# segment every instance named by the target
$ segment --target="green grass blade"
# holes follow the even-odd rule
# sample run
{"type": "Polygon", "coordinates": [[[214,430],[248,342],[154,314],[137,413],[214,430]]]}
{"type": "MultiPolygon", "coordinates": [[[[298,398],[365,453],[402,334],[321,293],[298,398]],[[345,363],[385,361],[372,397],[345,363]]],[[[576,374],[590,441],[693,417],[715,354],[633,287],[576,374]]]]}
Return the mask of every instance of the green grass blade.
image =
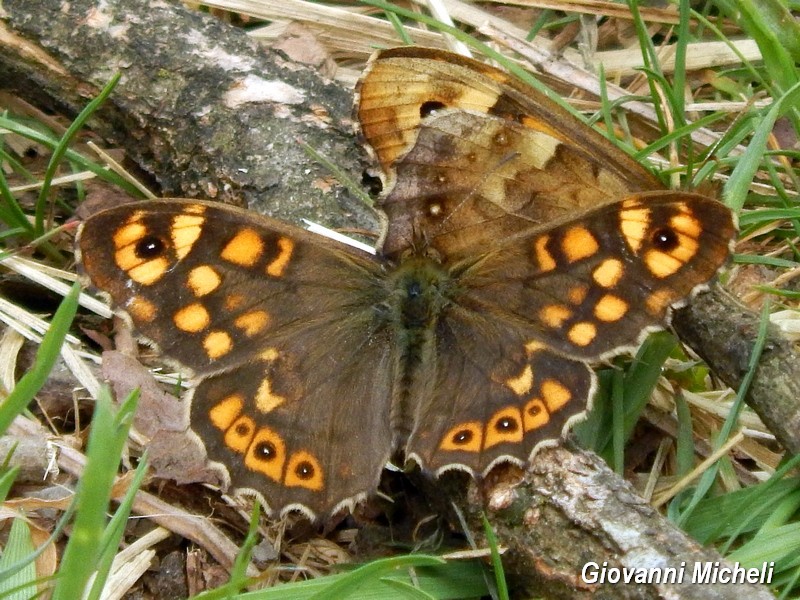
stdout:
{"type": "Polygon", "coordinates": [[[83,597],[90,579],[108,551],[103,545],[106,516],[116,475],[138,396],[138,390],[133,393],[115,413],[110,391],[104,387],[97,399],[87,449],[86,465],[75,494],[76,511],[72,531],[61,561],[60,574],[53,593],[53,600],[72,600],[83,597]]]}
{"type": "Polygon", "coordinates": [[[617,473],[621,475],[624,471],[625,441],[625,409],[624,386],[624,373],[620,370],[614,369],[612,373],[611,401],[612,411],[611,446],[611,468],[617,473]]]}
{"type": "Polygon", "coordinates": [[[357,590],[365,582],[380,576],[386,571],[429,565],[430,566],[444,564],[443,560],[439,557],[420,555],[409,555],[405,556],[375,561],[362,566],[347,574],[341,579],[333,583],[328,587],[312,596],[310,600],[324,600],[328,598],[339,598],[352,597],[353,592],[357,590]]]}
{"type": "Polygon", "coordinates": [[[0,581],[0,597],[10,600],[28,600],[37,596],[36,568],[34,562],[25,560],[34,553],[34,547],[29,526],[22,518],[17,517],[13,519],[8,539],[0,557],[0,571],[5,571],[14,565],[19,565],[16,569],[11,568],[9,573],[0,581]]]}
{"type": "Polygon", "coordinates": [[[484,531],[491,554],[491,561],[494,580],[497,590],[497,598],[500,600],[509,600],[509,592],[502,561],[498,548],[498,543],[497,538],[485,514],[482,514],[482,522],[484,531]]]}
{"type": "MultiPolygon", "coordinates": [[[[596,398],[590,419],[578,425],[579,438],[583,442],[588,439],[594,443],[590,446],[610,465],[615,465],[619,459],[615,459],[614,450],[615,446],[614,437],[617,436],[617,443],[628,440],[642,411],[647,404],[653,389],[661,374],[662,366],[676,346],[675,338],[667,332],[658,332],[649,336],[641,346],[634,360],[628,368],[624,376],[622,386],[622,399],[618,404],[625,409],[622,419],[615,420],[608,415],[600,414],[600,410],[606,403],[600,395],[596,398]],[[590,423],[596,419],[600,419],[602,423],[590,423]]],[[[601,389],[611,389],[613,394],[613,374],[608,374],[610,385],[601,385],[601,389]]],[[[601,371],[600,375],[601,383],[606,376],[601,371]]],[[[612,404],[610,411],[614,411],[612,404]]]]}
{"type": "Polygon", "coordinates": [[[488,593],[484,578],[485,572],[480,563],[473,561],[445,561],[439,557],[419,554],[413,554],[377,560],[361,566],[352,571],[289,584],[283,584],[270,588],[252,592],[238,593],[235,585],[228,585],[199,594],[195,600],[220,600],[233,597],[243,600],[305,600],[334,599],[380,600],[409,598],[416,599],[423,593],[436,600],[444,600],[475,597],[480,597],[488,593]],[[414,585],[416,589],[412,592],[407,591],[408,585],[414,585]],[[408,573],[413,569],[413,577],[408,573]]]}
{"type": "Polygon", "coordinates": [[[9,468],[4,464],[0,473],[0,503],[5,501],[12,486],[19,472],[20,467],[16,467],[9,468]]]}
{"type": "Polygon", "coordinates": [[[759,122],[744,154],[725,185],[723,196],[726,204],[736,212],[740,212],[748,194],[750,185],[760,165],[763,156],[767,148],[768,139],[772,134],[775,121],[789,110],[800,104],[800,82],[793,86],[781,97],[774,102],[764,116],[759,122]]]}
{"type": "MultiPolygon", "coordinates": [[[[142,192],[124,177],[88,159],[79,153],[70,149],[66,149],[64,158],[71,163],[94,174],[113,185],[121,188],[134,197],[142,197],[142,192]]],[[[53,151],[58,145],[60,140],[38,130],[24,125],[6,117],[0,116],[0,128],[5,128],[25,138],[40,144],[53,151]]]]}
{"type": "MultiPolygon", "coordinates": [[[[748,372],[744,376],[737,392],[737,396],[715,442],[713,450],[718,449],[730,436],[738,423],[738,417],[756,370],[767,339],[767,330],[769,323],[769,302],[765,302],[761,315],[759,330],[750,356],[748,372]]],[[[711,487],[719,470],[719,461],[701,476],[693,495],[688,505],[682,512],[676,524],[682,527],[688,518],[711,487]]]]}
{"type": "MultiPolygon", "coordinates": [[[[120,502],[104,533],[100,546],[100,558],[96,570],[96,574],[91,590],[85,600],[96,600],[101,597],[103,590],[125,530],[133,505],[137,491],[139,490],[147,472],[147,454],[145,450],[131,480],[125,495],[120,502]]],[[[121,406],[117,417],[120,422],[128,423],[132,422],[138,399],[138,394],[130,394],[121,406]]]]}
{"type": "Polygon", "coordinates": [[[7,226],[22,229],[32,237],[34,228],[12,193],[5,176],[4,169],[0,168],[0,208],[2,211],[0,218],[7,226]]]}
{"type": "Polygon", "coordinates": [[[25,409],[45,383],[60,353],[61,347],[70,327],[78,306],[78,297],[80,290],[80,285],[76,283],[61,303],[55,314],[38,350],[31,370],[22,377],[0,407],[0,435],[6,432],[14,418],[25,409]]]}
{"type": "Polygon", "coordinates": [[[117,73],[111,79],[96,98],[90,102],[72,122],[53,151],[43,179],[43,183],[36,203],[34,231],[36,238],[44,234],[44,215],[51,183],[59,164],[64,156],[70,143],[90,117],[109,96],[121,77],[121,73],[117,73]]]}
{"type": "Polygon", "coordinates": [[[781,92],[799,84],[796,63],[800,63],[800,28],[789,10],[781,0],[734,0],[736,11],[732,16],[737,18],[747,34],[753,38],[759,47],[769,79],[781,92]]]}
{"type": "Polygon", "coordinates": [[[239,597],[240,591],[252,582],[246,572],[249,564],[253,549],[257,541],[258,527],[260,516],[260,505],[255,502],[251,516],[247,535],[237,555],[230,573],[229,582],[200,596],[205,600],[239,597]]]}
{"type": "Polygon", "coordinates": [[[676,439],[676,453],[677,473],[678,477],[682,477],[690,473],[694,465],[694,445],[691,412],[687,403],[682,394],[675,395],[676,411],[678,425],[676,439]]]}

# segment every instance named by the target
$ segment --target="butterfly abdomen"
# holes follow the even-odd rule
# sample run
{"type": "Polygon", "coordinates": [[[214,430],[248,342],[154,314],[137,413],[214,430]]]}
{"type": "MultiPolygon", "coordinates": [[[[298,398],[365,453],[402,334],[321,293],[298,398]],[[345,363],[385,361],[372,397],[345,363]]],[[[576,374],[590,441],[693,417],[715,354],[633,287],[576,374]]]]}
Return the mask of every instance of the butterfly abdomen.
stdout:
{"type": "Polygon", "coordinates": [[[427,376],[427,367],[435,364],[436,328],[452,299],[454,283],[450,274],[435,260],[425,255],[408,259],[386,280],[387,294],[385,313],[390,329],[394,332],[396,380],[398,384],[393,395],[391,420],[395,449],[404,447],[413,419],[412,408],[420,397],[426,397],[425,386],[432,384],[433,378],[427,376]]]}

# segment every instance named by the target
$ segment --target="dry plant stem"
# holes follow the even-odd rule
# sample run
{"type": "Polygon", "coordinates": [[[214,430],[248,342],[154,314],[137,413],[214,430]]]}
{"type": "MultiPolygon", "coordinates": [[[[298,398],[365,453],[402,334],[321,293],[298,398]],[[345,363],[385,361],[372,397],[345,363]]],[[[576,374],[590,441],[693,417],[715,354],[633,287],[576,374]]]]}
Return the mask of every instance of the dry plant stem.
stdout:
{"type": "MultiPolygon", "coordinates": [[[[759,315],[745,308],[719,286],[713,286],[709,292],[698,296],[692,304],[675,313],[673,327],[681,339],[709,364],[716,376],[736,390],[748,369],[751,354],[759,327],[759,315]]],[[[781,444],[792,453],[800,452],[800,357],[793,345],[774,328],[770,327],[757,370],[746,399],[749,406],[755,411],[781,444]]]]}
{"type": "MultiPolygon", "coordinates": [[[[597,75],[566,61],[559,61],[545,49],[536,46],[504,30],[498,29],[488,24],[482,24],[478,28],[482,33],[506,47],[523,56],[544,73],[573,84],[578,88],[586,91],[599,97],[601,93],[600,81],[597,75]]],[[[626,110],[641,117],[648,123],[657,123],[656,111],[648,104],[637,101],[626,102],[626,110]]],[[[691,135],[693,140],[705,147],[714,145],[718,140],[718,136],[706,128],[697,128],[691,135]]],[[[627,90],[608,81],[606,81],[606,93],[611,102],[629,95],[627,90]]]]}
{"type": "MultiPolygon", "coordinates": [[[[134,501],[132,512],[149,519],[165,528],[194,542],[205,549],[221,564],[227,568],[231,567],[238,551],[238,547],[205,517],[189,513],[167,503],[144,491],[139,491],[134,501]]],[[[81,477],[86,463],[86,456],[76,449],[63,445],[58,452],[58,468],[77,479],[81,477]]],[[[45,439],[49,433],[31,420],[19,416],[12,424],[10,433],[21,438],[36,439],[45,439]]],[[[114,499],[119,500],[125,495],[127,489],[121,489],[115,484],[114,499]]],[[[247,574],[254,576],[258,573],[251,566],[247,574]]]]}
{"type": "MultiPolygon", "coordinates": [[[[310,72],[281,68],[239,31],[173,4],[77,0],[65,5],[61,0],[40,0],[33,5],[23,0],[3,0],[0,28],[0,79],[15,82],[16,89],[29,98],[76,110],[120,68],[125,74],[110,103],[92,124],[101,134],[124,143],[131,156],[159,179],[167,193],[208,195],[215,190],[220,198],[239,198],[248,205],[255,196],[267,196],[267,204],[282,216],[336,213],[353,226],[352,213],[346,217],[334,199],[316,190],[307,171],[320,172],[291,142],[297,137],[324,151],[337,164],[356,173],[356,143],[344,129],[350,101],[349,93],[321,81],[310,72]],[[306,98],[298,104],[274,102],[228,106],[226,92],[240,88],[249,74],[270,81],[282,80],[306,98]],[[332,116],[333,127],[321,128],[311,110],[311,103],[323,104],[332,116]]],[[[578,597],[589,590],[577,577],[577,564],[590,556],[617,564],[658,566],[645,561],[660,540],[674,561],[717,556],[702,550],[635,496],[630,487],[593,457],[560,449],[544,453],[535,462],[531,485],[516,490],[515,510],[490,510],[490,518],[502,545],[515,549],[505,566],[512,579],[533,577],[542,584],[537,593],[547,597],[578,597]],[[569,568],[558,566],[567,548],[572,551],[569,568]],[[618,537],[614,527],[624,527],[633,537],[618,537]],[[592,554],[580,554],[582,547],[592,547],[592,554]],[[589,483],[590,494],[580,487],[589,483]],[[612,558],[621,552],[621,562],[612,558]]],[[[741,589],[736,585],[725,589],[703,586],[692,589],[679,587],[669,590],[673,598],[722,598],[741,589]]],[[[193,519],[153,518],[190,538],[210,531],[208,524],[193,530],[193,519]]],[[[170,515],[176,510],[144,494],[135,508],[138,514],[170,515]]],[[[623,597],[658,597],[662,592],[653,585],[608,594],[623,597]]],[[[230,549],[224,540],[225,552],[213,553],[222,564],[229,564],[230,549]]],[[[769,597],[763,589],[753,588],[748,597],[769,597]]],[[[468,521],[473,532],[481,529],[474,514],[468,521]]]]}

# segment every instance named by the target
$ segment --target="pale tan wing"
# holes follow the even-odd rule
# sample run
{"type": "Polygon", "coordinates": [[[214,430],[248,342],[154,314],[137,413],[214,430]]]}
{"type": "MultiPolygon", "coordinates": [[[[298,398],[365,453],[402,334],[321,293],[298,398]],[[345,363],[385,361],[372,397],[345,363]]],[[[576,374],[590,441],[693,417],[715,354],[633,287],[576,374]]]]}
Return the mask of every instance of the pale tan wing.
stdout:
{"type": "Polygon", "coordinates": [[[663,188],[658,179],[596,131],[582,123],[544,95],[503,72],[473,60],[437,50],[400,47],[377,54],[360,82],[357,111],[363,137],[378,159],[386,175],[385,194],[379,205],[387,214],[390,224],[382,250],[391,257],[414,245],[431,245],[450,260],[473,253],[494,238],[501,237],[624,197],[631,193],[663,188]]]}
{"type": "Polygon", "coordinates": [[[541,93],[505,72],[478,61],[437,49],[414,47],[400,47],[376,52],[357,85],[356,114],[362,136],[376,155],[385,172],[389,174],[394,163],[414,145],[419,127],[425,118],[438,110],[453,108],[496,116],[548,134],[562,141],[567,141],[596,155],[609,156],[602,166],[618,174],[634,171],[632,176],[653,181],[644,169],[624,153],[618,153],[613,145],[596,131],[577,122],[574,116],[541,93]]]}
{"type": "Polygon", "coordinates": [[[597,156],[587,149],[562,141],[548,134],[494,117],[468,112],[447,110],[423,121],[415,145],[394,166],[397,176],[394,185],[379,203],[390,221],[383,251],[394,256],[415,243],[431,246],[451,261],[481,253],[487,247],[515,234],[552,223],[641,191],[656,189],[657,182],[648,177],[635,177],[641,167],[627,177],[602,166],[597,156]]]}

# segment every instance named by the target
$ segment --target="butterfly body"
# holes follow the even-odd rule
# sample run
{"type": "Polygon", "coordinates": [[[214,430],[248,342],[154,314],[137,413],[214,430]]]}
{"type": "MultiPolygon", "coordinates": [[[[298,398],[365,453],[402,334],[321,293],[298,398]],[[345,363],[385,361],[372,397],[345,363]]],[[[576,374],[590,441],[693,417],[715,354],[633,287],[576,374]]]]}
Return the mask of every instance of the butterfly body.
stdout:
{"type": "Polygon", "coordinates": [[[577,125],[536,95],[527,101],[521,88],[501,72],[436,50],[388,51],[373,62],[359,87],[359,117],[363,133],[386,171],[388,189],[381,203],[389,218],[389,231],[377,257],[246,211],[201,201],[165,200],[116,207],[91,217],[82,227],[77,245],[83,271],[128,317],[138,332],[194,374],[190,428],[204,443],[211,461],[222,466],[232,485],[261,495],[273,510],[323,514],[348,506],[376,488],[383,465],[392,457],[414,461],[433,475],[452,468],[483,476],[499,461],[524,465],[539,446],[554,441],[585,409],[596,385],[590,365],[636,346],[647,332],[662,326],[674,306],[712,278],[727,258],[735,227],[730,211],[715,200],[696,194],[663,190],[654,178],[587,127],[577,125]],[[414,85],[403,85],[410,71],[414,85]]]}

